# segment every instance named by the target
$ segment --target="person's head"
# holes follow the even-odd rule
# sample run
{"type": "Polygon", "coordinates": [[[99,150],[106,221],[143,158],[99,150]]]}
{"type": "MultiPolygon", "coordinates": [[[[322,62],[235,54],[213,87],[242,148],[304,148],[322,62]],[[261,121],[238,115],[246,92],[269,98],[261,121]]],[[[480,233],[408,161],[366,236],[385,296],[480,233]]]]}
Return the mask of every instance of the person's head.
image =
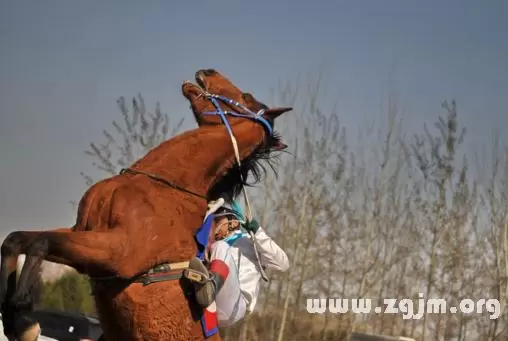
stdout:
{"type": "Polygon", "coordinates": [[[245,219],[241,210],[237,203],[233,202],[233,204],[226,203],[215,212],[214,217],[215,224],[214,235],[214,240],[219,240],[223,239],[233,232],[240,228],[241,224],[245,222],[245,219]]]}

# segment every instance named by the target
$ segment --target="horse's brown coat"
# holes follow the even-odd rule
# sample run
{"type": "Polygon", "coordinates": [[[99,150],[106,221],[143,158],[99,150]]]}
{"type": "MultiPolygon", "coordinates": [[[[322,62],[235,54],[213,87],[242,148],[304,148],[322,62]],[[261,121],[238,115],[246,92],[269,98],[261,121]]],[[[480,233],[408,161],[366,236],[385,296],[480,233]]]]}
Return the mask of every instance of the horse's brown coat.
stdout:
{"type": "MultiPolygon", "coordinates": [[[[80,201],[76,223],[72,228],[38,232],[17,231],[10,234],[2,244],[2,266],[0,272],[0,299],[7,299],[2,308],[2,315],[12,315],[13,309],[19,308],[19,303],[27,300],[30,284],[35,280],[40,261],[44,259],[72,266],[82,273],[92,276],[108,276],[113,274],[122,278],[128,278],[145,271],[159,263],[184,261],[194,257],[196,250],[193,234],[200,225],[207,207],[207,200],[183,192],[154,181],[145,176],[126,173],[104,180],[92,186],[80,201]],[[12,276],[15,272],[12,261],[20,252],[26,252],[27,256],[16,293],[12,291],[12,276]]],[[[140,284],[132,284],[123,289],[98,288],[95,293],[95,300],[106,340],[203,340],[202,333],[198,318],[192,315],[195,311],[185,297],[179,281],[155,283],[145,287],[140,284]]],[[[201,127],[184,133],[160,144],[130,168],[151,173],[206,197],[210,189],[235,162],[231,141],[224,128],[197,120],[201,127]]],[[[229,120],[238,143],[241,159],[250,155],[257,146],[264,141],[266,133],[261,125],[249,120],[236,118],[229,120]]],[[[222,94],[244,104],[242,92],[219,74],[211,73],[212,78],[203,76],[209,91],[222,94]]],[[[188,83],[182,87],[182,92],[191,102],[196,119],[200,118],[200,112],[214,110],[210,104],[191,94],[194,89],[188,83]]],[[[219,334],[213,338],[219,340],[219,334]]]]}

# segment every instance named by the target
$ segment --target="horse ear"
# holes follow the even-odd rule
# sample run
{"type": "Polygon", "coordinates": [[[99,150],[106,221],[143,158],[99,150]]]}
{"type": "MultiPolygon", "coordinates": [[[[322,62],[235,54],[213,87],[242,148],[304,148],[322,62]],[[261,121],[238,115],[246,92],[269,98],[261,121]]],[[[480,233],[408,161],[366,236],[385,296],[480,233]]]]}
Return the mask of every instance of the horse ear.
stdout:
{"type": "Polygon", "coordinates": [[[291,107],[283,107],[279,108],[273,108],[265,109],[263,116],[266,118],[272,119],[272,120],[285,113],[289,111],[291,111],[294,109],[291,107]]]}
{"type": "Polygon", "coordinates": [[[275,150],[280,151],[284,150],[288,148],[288,147],[289,146],[284,143],[279,141],[276,145],[272,147],[275,150]]]}

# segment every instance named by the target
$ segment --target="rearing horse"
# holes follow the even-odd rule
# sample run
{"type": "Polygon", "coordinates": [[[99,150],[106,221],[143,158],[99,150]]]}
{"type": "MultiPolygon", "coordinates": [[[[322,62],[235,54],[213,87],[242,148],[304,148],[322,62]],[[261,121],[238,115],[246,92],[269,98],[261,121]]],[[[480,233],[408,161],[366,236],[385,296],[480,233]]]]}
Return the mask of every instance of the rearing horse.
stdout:
{"type": "MultiPolygon", "coordinates": [[[[269,159],[273,152],[284,146],[272,129],[275,118],[292,108],[267,109],[258,117],[227,117],[232,133],[236,138],[241,167],[237,167],[231,137],[223,127],[210,125],[186,132],[159,145],[121,174],[101,181],[88,189],[80,201],[75,225],[71,228],[42,231],[14,231],[6,238],[1,248],[0,297],[5,335],[16,336],[16,331],[23,328],[24,317],[32,308],[32,288],[37,279],[42,260],[66,264],[91,277],[95,282],[94,296],[105,340],[195,340],[204,339],[198,317],[200,311],[185,295],[188,288],[185,281],[167,280],[144,285],[144,281],[152,275],[149,271],[157,272],[157,265],[167,265],[173,274],[181,272],[181,268],[171,269],[171,265],[187,261],[197,254],[197,246],[194,238],[197,229],[201,226],[208,202],[217,198],[217,192],[232,195],[242,187],[242,181],[250,170],[255,170],[260,159],[269,159]],[[16,286],[16,260],[20,253],[26,253],[26,260],[16,286]]],[[[238,105],[223,103],[198,93],[199,87],[185,83],[182,88],[184,95],[193,103],[199,102],[202,110],[223,112],[238,105]]],[[[197,73],[197,82],[211,87],[205,90],[247,105],[241,94],[213,81],[214,70],[203,70],[197,73]]],[[[243,109],[234,108],[237,113],[243,109]]]]}

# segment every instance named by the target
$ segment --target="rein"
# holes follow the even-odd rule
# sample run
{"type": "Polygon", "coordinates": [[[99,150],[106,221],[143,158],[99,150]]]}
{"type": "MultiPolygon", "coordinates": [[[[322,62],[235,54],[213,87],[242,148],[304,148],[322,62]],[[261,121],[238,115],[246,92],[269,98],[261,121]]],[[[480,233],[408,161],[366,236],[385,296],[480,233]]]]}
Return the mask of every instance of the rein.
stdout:
{"type": "Polygon", "coordinates": [[[171,182],[165,179],[149,173],[143,171],[137,170],[130,168],[122,168],[119,174],[123,174],[127,172],[135,175],[137,174],[141,174],[146,176],[158,182],[160,182],[168,186],[184,192],[192,195],[196,196],[205,200],[209,200],[204,196],[196,193],[186,189],[171,182]]]}
{"type": "MultiPolygon", "coordinates": [[[[255,113],[241,104],[221,95],[210,94],[204,90],[203,95],[212,101],[217,110],[214,112],[205,112],[204,115],[219,115],[227,129],[231,139],[233,146],[237,163],[239,167],[241,163],[239,154],[238,145],[226,116],[228,114],[232,116],[250,119],[261,123],[265,128],[270,136],[273,135],[273,129],[270,124],[262,115],[264,113],[264,109],[262,109],[256,113],[255,113]],[[217,100],[233,105],[247,112],[249,114],[247,115],[229,111],[223,111],[217,100]]],[[[261,275],[264,281],[267,282],[268,278],[260,261],[259,253],[257,249],[255,236],[253,232],[249,230],[249,235],[251,236],[258,266],[261,275]]],[[[252,220],[252,211],[245,187],[242,184],[242,190],[247,209],[246,217],[248,221],[252,220]]],[[[242,182],[246,183],[241,172],[239,173],[242,178],[242,182]]]]}

